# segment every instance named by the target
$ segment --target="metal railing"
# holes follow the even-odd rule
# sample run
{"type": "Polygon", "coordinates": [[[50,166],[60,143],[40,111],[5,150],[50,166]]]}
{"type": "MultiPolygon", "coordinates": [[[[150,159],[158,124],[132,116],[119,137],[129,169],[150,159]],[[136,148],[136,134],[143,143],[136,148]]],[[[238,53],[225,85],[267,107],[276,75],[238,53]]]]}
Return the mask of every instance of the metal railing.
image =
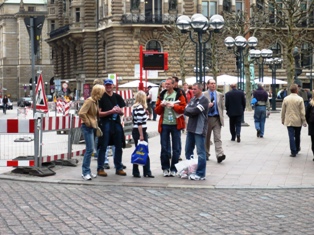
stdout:
{"type": "Polygon", "coordinates": [[[168,24],[176,21],[177,15],[150,15],[140,14],[128,13],[130,14],[126,14],[122,15],[122,19],[121,20],[123,24],[164,24],[168,24]]]}

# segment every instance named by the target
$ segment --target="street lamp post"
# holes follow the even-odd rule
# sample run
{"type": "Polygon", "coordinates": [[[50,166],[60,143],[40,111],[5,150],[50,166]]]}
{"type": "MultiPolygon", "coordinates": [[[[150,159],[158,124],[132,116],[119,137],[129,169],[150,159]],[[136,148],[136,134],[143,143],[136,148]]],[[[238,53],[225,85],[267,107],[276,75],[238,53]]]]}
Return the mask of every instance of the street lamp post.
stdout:
{"type": "MultiPolygon", "coordinates": [[[[228,49],[232,49],[233,47],[233,52],[236,56],[238,58],[239,68],[238,87],[238,88],[244,92],[245,92],[244,77],[244,56],[248,56],[248,50],[244,53],[243,53],[247,45],[252,49],[257,46],[258,41],[256,37],[251,37],[247,40],[242,36],[237,36],[235,39],[231,37],[227,37],[224,41],[225,45],[228,49]]],[[[244,113],[242,117],[241,124],[243,126],[249,126],[244,120],[244,113]]]]}
{"type": "Polygon", "coordinates": [[[271,84],[272,90],[272,111],[276,111],[276,72],[277,68],[279,68],[282,62],[282,60],[283,59],[275,57],[277,58],[270,58],[265,60],[265,64],[268,64],[269,66],[272,70],[272,86],[271,84]]]}
{"type": "Polygon", "coordinates": [[[272,58],[273,54],[273,51],[269,49],[266,49],[258,50],[253,49],[249,51],[250,58],[252,58],[259,66],[259,82],[264,82],[264,65],[265,59],[272,58]]]}
{"type": "Polygon", "coordinates": [[[196,13],[190,18],[185,15],[179,16],[176,22],[177,28],[181,30],[181,33],[189,33],[189,36],[192,42],[196,44],[195,66],[196,66],[195,73],[196,71],[196,82],[204,83],[204,88],[205,86],[205,56],[203,52],[203,46],[205,49],[205,44],[209,41],[213,32],[218,32],[224,25],[224,18],[220,15],[214,15],[208,20],[203,14],[196,13]],[[193,31],[197,34],[197,40],[194,40],[192,34],[193,31]],[[209,32],[208,36],[204,42],[203,40],[203,34],[207,34],[209,32]],[[193,30],[189,30],[192,28],[193,30]]]}
{"type": "Polygon", "coordinates": [[[248,56],[248,50],[244,53],[243,53],[247,45],[252,49],[257,46],[258,41],[256,37],[251,37],[247,40],[242,36],[237,36],[235,39],[231,37],[227,37],[224,42],[226,47],[229,49],[234,49],[233,52],[237,57],[239,59],[238,64],[239,62],[240,71],[238,81],[238,88],[243,91],[245,90],[244,81],[244,56],[248,56]]]}

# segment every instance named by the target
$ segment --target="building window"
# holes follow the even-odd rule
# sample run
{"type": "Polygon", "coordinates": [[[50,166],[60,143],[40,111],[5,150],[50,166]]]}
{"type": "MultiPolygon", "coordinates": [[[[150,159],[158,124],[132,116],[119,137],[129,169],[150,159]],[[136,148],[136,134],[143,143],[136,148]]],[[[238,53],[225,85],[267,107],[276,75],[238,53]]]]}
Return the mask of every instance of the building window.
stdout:
{"type": "Polygon", "coordinates": [[[176,10],[177,8],[177,0],[169,0],[169,10],[176,10]]]}
{"type": "Polygon", "coordinates": [[[273,51],[273,57],[281,57],[281,45],[278,43],[274,44],[269,48],[273,51]]]}
{"type": "Polygon", "coordinates": [[[264,8],[264,0],[256,0],[256,6],[259,10],[263,10],[264,8]]]}
{"type": "Polygon", "coordinates": [[[80,22],[80,8],[76,8],[75,11],[75,22],[80,22]]]}
{"type": "MultiPolygon", "coordinates": [[[[281,58],[281,45],[278,43],[273,44],[270,48],[273,52],[273,57],[276,57],[281,58]]],[[[278,65],[277,64],[277,68],[282,68],[282,64],[278,65]]]]}
{"type": "Polygon", "coordinates": [[[202,14],[207,17],[209,17],[209,2],[207,1],[203,1],[202,4],[202,14]]]}
{"type": "Polygon", "coordinates": [[[215,2],[211,1],[210,4],[210,16],[212,16],[216,14],[217,14],[218,10],[217,9],[217,2],[215,2]]]}
{"type": "Polygon", "coordinates": [[[161,44],[158,41],[154,40],[150,40],[146,45],[146,49],[147,51],[151,51],[162,52],[161,44]]]}
{"type": "Polygon", "coordinates": [[[107,66],[107,49],[106,42],[104,42],[103,45],[103,50],[104,54],[103,52],[104,58],[103,56],[104,61],[103,66],[104,64],[104,68],[102,69],[106,70],[107,66]]]}
{"type": "Polygon", "coordinates": [[[138,10],[140,5],[140,0],[131,0],[131,10],[138,10]]]}
{"type": "Polygon", "coordinates": [[[243,2],[241,1],[237,1],[236,4],[236,12],[242,12],[243,10],[243,2]]]}
{"type": "Polygon", "coordinates": [[[67,7],[66,0],[63,0],[63,12],[66,12],[67,7]]]}
{"type": "Polygon", "coordinates": [[[280,26],[283,26],[283,22],[279,19],[282,17],[282,11],[283,5],[281,1],[282,0],[276,0],[276,2],[274,3],[269,3],[269,14],[270,12],[269,21],[271,23],[276,24],[280,26]]]}
{"type": "Polygon", "coordinates": [[[223,0],[223,11],[230,12],[231,12],[232,9],[231,0],[223,0]]]}
{"type": "Polygon", "coordinates": [[[28,12],[35,12],[35,7],[28,7],[28,12]]]}
{"type": "Polygon", "coordinates": [[[54,0],[50,0],[50,4],[54,4],[54,0]]]}
{"type": "Polygon", "coordinates": [[[148,23],[152,22],[155,23],[162,23],[162,0],[149,0],[145,1],[145,21],[148,23]]]}
{"type": "Polygon", "coordinates": [[[51,20],[50,23],[50,31],[56,30],[55,29],[55,20],[51,20]]]}
{"type": "Polygon", "coordinates": [[[303,43],[302,47],[301,48],[301,66],[306,69],[311,69],[313,65],[313,48],[311,44],[307,43],[303,43]]]}

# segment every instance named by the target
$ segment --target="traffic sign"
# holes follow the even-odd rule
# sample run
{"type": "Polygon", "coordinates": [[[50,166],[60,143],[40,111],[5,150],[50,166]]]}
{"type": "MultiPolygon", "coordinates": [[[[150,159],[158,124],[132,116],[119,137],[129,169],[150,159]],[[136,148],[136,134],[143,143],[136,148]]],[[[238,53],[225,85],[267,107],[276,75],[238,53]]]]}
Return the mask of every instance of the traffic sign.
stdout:
{"type": "Polygon", "coordinates": [[[35,104],[32,105],[36,105],[36,110],[40,110],[46,112],[48,112],[48,105],[45,92],[44,85],[43,81],[42,74],[40,74],[38,80],[36,87],[35,100],[35,104]]]}

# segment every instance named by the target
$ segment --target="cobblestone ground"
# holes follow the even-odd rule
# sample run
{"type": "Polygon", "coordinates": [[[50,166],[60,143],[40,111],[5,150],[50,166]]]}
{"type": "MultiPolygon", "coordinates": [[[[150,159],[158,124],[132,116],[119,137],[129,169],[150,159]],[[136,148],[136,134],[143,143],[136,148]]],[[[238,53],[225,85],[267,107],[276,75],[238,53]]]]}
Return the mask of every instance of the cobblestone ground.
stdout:
{"type": "Polygon", "coordinates": [[[314,200],[314,189],[256,190],[236,189],[193,189],[171,188],[154,188],[103,186],[90,186],[58,184],[17,182],[11,181],[0,181],[1,198],[0,211],[0,234],[85,234],[236,234],[313,234],[314,200]]]}

